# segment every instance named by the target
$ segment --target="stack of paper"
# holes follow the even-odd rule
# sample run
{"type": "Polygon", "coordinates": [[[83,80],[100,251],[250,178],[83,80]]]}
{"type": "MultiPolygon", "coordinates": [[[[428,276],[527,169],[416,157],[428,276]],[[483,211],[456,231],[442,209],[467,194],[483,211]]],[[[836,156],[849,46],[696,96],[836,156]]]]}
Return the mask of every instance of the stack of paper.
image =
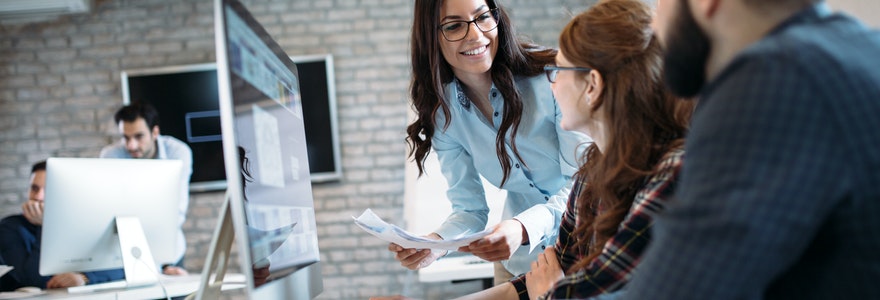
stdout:
{"type": "Polygon", "coordinates": [[[359,217],[354,218],[354,222],[365,231],[383,240],[400,245],[405,248],[456,250],[460,247],[465,246],[489,234],[491,231],[487,229],[477,233],[467,234],[443,240],[434,240],[414,235],[393,224],[389,224],[373,213],[370,209],[366,209],[359,217]]]}

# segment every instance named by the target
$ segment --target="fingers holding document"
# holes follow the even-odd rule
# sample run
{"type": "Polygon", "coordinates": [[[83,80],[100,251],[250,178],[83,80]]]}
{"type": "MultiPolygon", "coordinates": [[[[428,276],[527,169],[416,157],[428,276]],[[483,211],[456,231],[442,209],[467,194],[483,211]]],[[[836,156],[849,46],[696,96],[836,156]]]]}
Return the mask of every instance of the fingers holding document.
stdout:
{"type": "Polygon", "coordinates": [[[431,255],[431,249],[423,249],[419,250],[410,248],[404,248],[396,244],[392,243],[389,246],[389,250],[395,253],[395,259],[400,260],[401,265],[411,270],[417,270],[432,263],[434,259],[430,259],[431,255]]]}
{"type": "MultiPolygon", "coordinates": [[[[401,265],[411,270],[417,270],[428,266],[437,259],[445,255],[449,251],[443,250],[422,249],[406,248],[394,243],[390,243],[388,249],[395,254],[395,259],[400,260],[401,265]]],[[[436,233],[432,233],[424,237],[429,239],[442,240],[436,233]]]]}

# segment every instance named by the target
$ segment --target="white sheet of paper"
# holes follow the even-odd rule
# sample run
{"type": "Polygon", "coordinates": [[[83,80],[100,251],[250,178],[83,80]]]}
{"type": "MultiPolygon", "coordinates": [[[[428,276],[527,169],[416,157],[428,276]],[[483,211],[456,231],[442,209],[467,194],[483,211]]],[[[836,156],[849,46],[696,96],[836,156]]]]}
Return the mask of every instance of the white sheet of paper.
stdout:
{"type": "Polygon", "coordinates": [[[353,217],[355,223],[364,230],[373,235],[383,240],[397,244],[405,248],[456,250],[461,246],[465,246],[491,233],[491,230],[487,229],[482,231],[443,240],[433,240],[412,234],[395,225],[386,222],[376,215],[370,209],[366,209],[358,218],[353,217]]]}

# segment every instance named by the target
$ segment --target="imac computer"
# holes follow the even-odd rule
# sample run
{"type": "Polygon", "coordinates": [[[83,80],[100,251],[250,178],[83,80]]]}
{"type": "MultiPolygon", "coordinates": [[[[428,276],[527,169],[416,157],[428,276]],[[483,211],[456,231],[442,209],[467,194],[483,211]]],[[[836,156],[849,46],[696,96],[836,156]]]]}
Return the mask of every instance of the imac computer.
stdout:
{"type": "MultiPolygon", "coordinates": [[[[74,158],[48,158],[47,163],[44,218],[42,229],[39,272],[44,276],[68,272],[81,272],[124,268],[126,281],[101,285],[108,288],[145,286],[158,282],[158,263],[178,260],[175,253],[178,229],[178,211],[184,164],[178,160],[74,158]]],[[[86,286],[80,287],[84,291],[97,289],[86,286]]]]}
{"type": "Polygon", "coordinates": [[[215,0],[215,32],[217,56],[217,74],[222,140],[227,183],[227,197],[202,274],[201,286],[195,297],[199,299],[215,299],[218,295],[226,269],[233,236],[237,241],[240,265],[245,276],[248,296],[252,299],[312,299],[323,290],[320,270],[318,242],[307,145],[303,117],[302,101],[298,77],[309,74],[298,73],[296,65],[239,1],[233,0],[215,0]]]}

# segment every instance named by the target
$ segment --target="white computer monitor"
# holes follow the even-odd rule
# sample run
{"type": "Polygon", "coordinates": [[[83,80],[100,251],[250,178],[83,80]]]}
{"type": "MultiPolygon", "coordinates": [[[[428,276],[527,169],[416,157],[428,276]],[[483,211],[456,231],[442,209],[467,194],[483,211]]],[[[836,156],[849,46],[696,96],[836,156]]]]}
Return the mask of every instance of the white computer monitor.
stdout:
{"type": "Polygon", "coordinates": [[[175,252],[179,227],[178,216],[183,170],[183,163],[178,160],[73,158],[48,158],[47,165],[45,199],[39,271],[44,276],[67,272],[81,272],[125,268],[127,281],[146,280],[129,286],[144,285],[155,282],[157,266],[155,262],[174,261],[178,259],[175,252]],[[141,230],[132,234],[137,225],[124,225],[121,233],[117,227],[133,220],[138,222],[141,230]],[[123,264],[126,257],[136,259],[133,265],[123,264]],[[129,271],[137,272],[143,276],[130,275],[129,271]]]}
{"type": "Polygon", "coordinates": [[[311,75],[298,73],[296,65],[239,1],[233,0],[215,0],[215,32],[217,56],[217,72],[222,140],[227,183],[227,202],[213,242],[217,246],[210,250],[202,276],[202,286],[195,298],[210,299],[216,296],[217,284],[208,283],[214,272],[221,278],[225,270],[226,258],[221,257],[229,253],[230,233],[234,233],[243,272],[247,280],[247,291],[250,299],[312,299],[324,289],[320,272],[318,242],[307,145],[303,117],[302,101],[309,101],[301,97],[299,77],[311,75]]]}

